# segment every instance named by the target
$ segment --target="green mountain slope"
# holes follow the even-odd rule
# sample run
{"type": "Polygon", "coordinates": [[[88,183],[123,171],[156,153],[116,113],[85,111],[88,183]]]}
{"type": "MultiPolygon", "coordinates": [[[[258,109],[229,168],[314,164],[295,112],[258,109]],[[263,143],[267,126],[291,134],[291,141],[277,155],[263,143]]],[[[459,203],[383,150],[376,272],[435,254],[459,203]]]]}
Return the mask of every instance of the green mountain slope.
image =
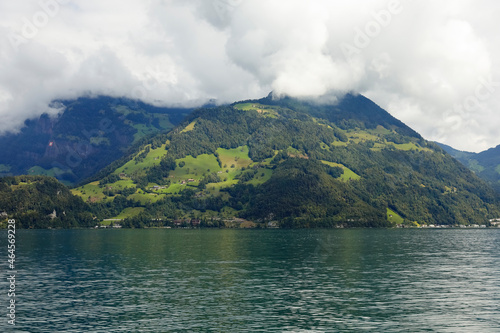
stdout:
{"type": "Polygon", "coordinates": [[[364,97],[348,95],[336,104],[328,105],[288,98],[274,99],[270,96],[260,100],[239,102],[232,105],[197,110],[170,133],[158,136],[132,154],[104,170],[91,181],[73,190],[74,194],[95,205],[113,206],[117,201],[125,210],[121,216],[132,217],[125,223],[137,225],[148,224],[153,218],[157,221],[195,219],[214,224],[235,217],[240,217],[257,222],[295,226],[387,226],[398,220],[406,223],[447,224],[485,223],[487,219],[500,216],[498,197],[495,192],[471,172],[436,145],[424,140],[418,134],[364,97]]]}
{"type": "Polygon", "coordinates": [[[54,176],[67,184],[76,183],[92,175],[113,161],[123,156],[134,143],[140,143],[141,139],[170,130],[181,121],[190,110],[155,107],[131,100],[105,97],[83,98],[72,101],[59,101],[55,103],[65,106],[65,112],[53,119],[43,114],[39,119],[26,121],[26,127],[18,134],[11,134],[0,137],[0,146],[2,150],[0,157],[0,176],[25,174],[54,176]]]}
{"type": "Polygon", "coordinates": [[[498,192],[500,193],[500,146],[495,147],[479,153],[466,152],[457,150],[449,146],[443,144],[439,144],[443,149],[466,166],[484,180],[498,192]]]}
{"type": "Polygon", "coordinates": [[[42,176],[19,176],[0,178],[0,213],[5,213],[0,215],[0,227],[6,227],[7,218],[15,219],[18,228],[57,228],[90,227],[95,226],[95,222],[91,213],[91,208],[78,197],[73,195],[68,188],[52,177],[42,176]]]}

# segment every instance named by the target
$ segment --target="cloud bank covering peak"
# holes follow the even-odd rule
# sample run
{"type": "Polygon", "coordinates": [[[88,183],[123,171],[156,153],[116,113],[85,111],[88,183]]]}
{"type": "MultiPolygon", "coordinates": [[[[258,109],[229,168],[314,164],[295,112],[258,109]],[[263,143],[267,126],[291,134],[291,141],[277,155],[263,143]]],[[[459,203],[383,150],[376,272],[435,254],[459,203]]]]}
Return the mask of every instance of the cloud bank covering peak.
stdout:
{"type": "Polygon", "coordinates": [[[220,103],[265,96],[269,92],[307,98],[329,94],[340,96],[348,91],[364,94],[427,138],[445,143],[462,150],[480,151],[499,144],[500,115],[496,112],[500,105],[500,38],[498,34],[500,23],[494,14],[500,11],[500,3],[492,0],[469,1],[465,0],[420,1],[402,0],[358,0],[347,2],[324,0],[301,1],[297,0],[108,0],[26,0],[0,2],[0,133],[19,130],[25,121],[42,113],[56,114],[62,110],[50,106],[53,99],[69,99],[81,96],[106,95],[138,99],[157,105],[195,106],[216,98],[220,103]]]}

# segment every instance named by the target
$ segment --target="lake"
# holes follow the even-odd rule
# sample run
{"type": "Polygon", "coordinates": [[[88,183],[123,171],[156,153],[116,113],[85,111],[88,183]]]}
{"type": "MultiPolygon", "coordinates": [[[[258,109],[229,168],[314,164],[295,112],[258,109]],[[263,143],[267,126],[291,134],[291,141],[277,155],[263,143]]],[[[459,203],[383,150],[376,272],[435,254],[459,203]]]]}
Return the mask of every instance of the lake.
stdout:
{"type": "MultiPolygon", "coordinates": [[[[473,332],[500,332],[500,230],[418,229],[253,230],[183,230],[163,229],[123,230],[18,230],[16,240],[16,322],[15,331],[7,322],[7,293],[10,286],[4,277],[0,283],[2,317],[0,332],[473,332]]],[[[7,234],[4,229],[0,234],[2,269],[7,268],[7,234]]]]}

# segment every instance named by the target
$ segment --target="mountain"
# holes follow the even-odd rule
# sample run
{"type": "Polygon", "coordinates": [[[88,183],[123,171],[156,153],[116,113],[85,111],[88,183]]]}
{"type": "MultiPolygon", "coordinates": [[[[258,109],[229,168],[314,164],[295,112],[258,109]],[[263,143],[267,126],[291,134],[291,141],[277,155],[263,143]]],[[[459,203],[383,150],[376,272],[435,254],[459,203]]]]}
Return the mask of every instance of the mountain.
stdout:
{"type": "Polygon", "coordinates": [[[197,109],[169,133],[157,135],[136,150],[102,170],[85,184],[71,191],[95,209],[96,215],[109,218],[125,218],[124,226],[133,226],[198,223],[209,226],[232,223],[261,226],[278,225],[283,227],[388,226],[399,224],[454,224],[487,223],[488,219],[500,216],[498,195],[484,182],[435,144],[425,140],[417,133],[363,96],[349,94],[335,103],[326,104],[287,97],[277,98],[271,95],[259,100],[250,100],[219,107],[197,109]],[[120,211],[120,215],[105,216],[105,211],[120,211]]]}
{"type": "Polygon", "coordinates": [[[498,192],[500,192],[500,145],[498,146],[479,153],[466,152],[457,150],[449,146],[443,144],[439,144],[443,149],[462,163],[474,172],[481,178],[494,188],[498,192]]]}
{"type": "Polygon", "coordinates": [[[57,228],[90,227],[95,226],[94,217],[88,204],[84,203],[82,199],[72,194],[68,188],[52,177],[42,176],[17,176],[15,177],[6,177],[0,178],[0,227],[6,227],[7,217],[15,219],[18,228],[57,228]]]}
{"type": "Polygon", "coordinates": [[[92,175],[115,160],[123,156],[134,143],[139,145],[142,138],[170,130],[182,120],[191,110],[189,109],[155,107],[136,101],[106,97],[96,98],[81,98],[70,101],[57,101],[53,103],[66,110],[58,116],[52,118],[45,114],[34,120],[27,120],[20,133],[0,136],[0,145],[2,152],[0,159],[0,176],[25,174],[54,176],[67,184],[74,184],[92,175]]]}

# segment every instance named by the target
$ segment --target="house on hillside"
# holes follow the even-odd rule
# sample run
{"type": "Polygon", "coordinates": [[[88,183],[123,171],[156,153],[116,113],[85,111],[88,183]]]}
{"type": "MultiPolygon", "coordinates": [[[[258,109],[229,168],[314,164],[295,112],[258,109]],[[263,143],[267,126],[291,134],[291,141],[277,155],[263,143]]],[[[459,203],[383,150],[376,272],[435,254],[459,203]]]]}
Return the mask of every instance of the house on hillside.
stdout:
{"type": "Polygon", "coordinates": [[[57,214],[55,208],[52,213],[48,215],[51,219],[52,220],[56,218],[57,218],[57,214]]]}

